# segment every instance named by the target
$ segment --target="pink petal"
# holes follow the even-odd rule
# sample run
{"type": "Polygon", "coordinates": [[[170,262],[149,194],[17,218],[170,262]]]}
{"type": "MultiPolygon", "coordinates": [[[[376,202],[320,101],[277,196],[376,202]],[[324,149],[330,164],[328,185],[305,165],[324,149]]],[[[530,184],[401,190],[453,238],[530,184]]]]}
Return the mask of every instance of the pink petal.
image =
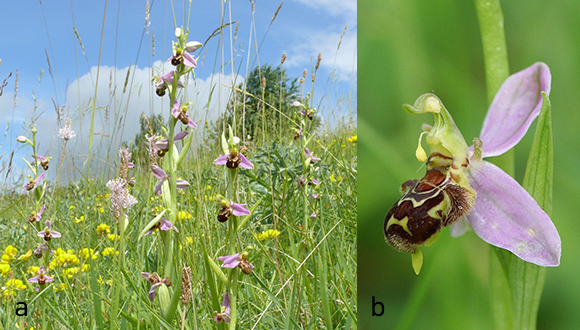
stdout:
{"type": "Polygon", "coordinates": [[[176,100],[173,107],[171,110],[172,110],[172,114],[174,118],[177,118],[180,112],[180,106],[178,102],[176,100]]]}
{"type": "Polygon", "coordinates": [[[36,276],[34,277],[29,279],[28,281],[31,283],[37,283],[40,277],[41,276],[36,276]]]}
{"type": "Polygon", "coordinates": [[[156,290],[162,283],[160,282],[152,285],[148,294],[149,299],[153,302],[155,297],[156,291],[156,290]]]}
{"type": "Polygon", "coordinates": [[[214,164],[219,165],[224,165],[228,162],[227,161],[229,154],[226,154],[228,155],[221,156],[214,160],[214,164]]]}
{"type": "Polygon", "coordinates": [[[189,117],[188,126],[189,126],[195,129],[196,127],[197,129],[197,126],[195,122],[190,118],[189,117]]]}
{"type": "Polygon", "coordinates": [[[45,175],[46,177],[46,173],[42,173],[37,179],[35,179],[36,184],[37,183],[41,180],[44,179],[45,175]]]}
{"type": "Polygon", "coordinates": [[[503,154],[514,146],[523,138],[534,119],[539,115],[542,103],[541,91],[546,92],[549,96],[551,80],[551,75],[548,67],[545,63],[538,62],[526,69],[512,75],[505,81],[496,95],[485,118],[480,137],[483,144],[483,157],[493,157],[503,154]]]}
{"type": "Polygon", "coordinates": [[[187,131],[182,131],[178,133],[174,136],[174,140],[180,140],[184,138],[184,137],[188,135],[189,132],[187,131]]]}
{"type": "MultiPolygon", "coordinates": [[[[231,304],[229,294],[227,291],[224,296],[224,298],[222,304],[225,308],[225,309],[224,313],[228,315],[229,317],[231,306],[231,304]]],[[[226,323],[228,322],[227,320],[226,323]]]]}
{"type": "Polygon", "coordinates": [[[468,220],[475,231],[483,240],[495,246],[509,250],[523,260],[542,266],[556,266],[560,265],[561,247],[561,241],[557,230],[548,215],[543,211],[532,197],[515,180],[493,164],[484,161],[472,163],[469,169],[469,179],[471,187],[475,189],[477,193],[474,209],[468,216],[468,220]]]}
{"type": "Polygon", "coordinates": [[[232,255],[219,257],[217,259],[221,261],[223,261],[222,267],[229,268],[233,268],[237,267],[239,263],[239,259],[240,253],[237,253],[232,255]]]}
{"type": "Polygon", "coordinates": [[[183,51],[182,56],[184,60],[184,64],[187,66],[195,68],[197,65],[197,63],[195,59],[189,54],[183,51]]]}
{"type": "Polygon", "coordinates": [[[239,204],[232,202],[230,202],[231,207],[232,207],[234,217],[235,216],[237,216],[250,215],[250,211],[245,208],[246,204],[239,204]]]}
{"type": "Polygon", "coordinates": [[[165,231],[171,229],[173,227],[172,223],[167,220],[168,219],[162,218],[161,220],[161,224],[160,229],[165,231]]]}
{"type": "Polygon", "coordinates": [[[159,166],[155,165],[154,165],[150,167],[153,174],[157,179],[161,180],[168,177],[168,176],[159,166]]]}
{"type": "Polygon", "coordinates": [[[254,166],[243,154],[239,153],[239,157],[241,160],[240,164],[238,165],[240,166],[247,169],[253,169],[254,167],[254,166]]]}
{"type": "Polygon", "coordinates": [[[176,188],[179,189],[185,189],[191,186],[190,185],[187,181],[181,179],[177,179],[176,182],[176,188]]]}
{"type": "Polygon", "coordinates": [[[156,185],[154,189],[154,193],[156,193],[158,195],[162,194],[161,193],[161,187],[164,181],[165,180],[159,180],[156,185]]]}

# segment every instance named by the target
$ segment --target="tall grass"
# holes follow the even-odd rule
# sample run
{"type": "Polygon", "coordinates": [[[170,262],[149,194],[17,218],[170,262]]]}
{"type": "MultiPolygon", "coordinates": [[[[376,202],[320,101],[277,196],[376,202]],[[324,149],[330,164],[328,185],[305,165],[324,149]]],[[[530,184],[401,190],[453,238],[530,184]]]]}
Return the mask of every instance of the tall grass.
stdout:
{"type": "MultiPolygon", "coordinates": [[[[58,168],[53,172],[44,172],[39,161],[20,170],[34,179],[45,173],[47,179],[38,181],[29,193],[20,186],[4,189],[0,198],[0,247],[3,253],[0,271],[0,329],[151,329],[347,329],[356,328],[357,293],[356,221],[357,177],[356,144],[355,109],[348,109],[347,116],[337,119],[332,126],[318,127],[299,111],[313,109],[314,100],[338,103],[331,95],[313,97],[318,76],[303,82],[305,88],[311,88],[310,99],[304,94],[300,99],[303,107],[291,118],[278,111],[284,96],[275,105],[262,102],[261,115],[278,117],[281,127],[302,128],[302,137],[294,140],[295,130],[283,131],[264,125],[260,128],[258,140],[250,141],[244,154],[254,165],[254,169],[239,169],[235,172],[214,164],[214,160],[225,153],[218,134],[236,134],[225,128],[236,123],[217,122],[220,132],[210,131],[211,123],[201,125],[187,138],[175,142],[176,150],[172,148],[174,133],[186,127],[170,115],[174,98],[187,101],[174,82],[163,102],[164,131],[152,132],[169,138],[170,151],[159,162],[160,167],[177,168],[170,173],[169,188],[160,196],[153,192],[157,179],[151,174],[149,159],[131,159],[137,166],[128,174],[135,182],[128,192],[139,201],[128,212],[126,225],[112,214],[111,193],[105,183],[120,176],[125,164],[119,159],[95,159],[102,145],[92,144],[95,113],[104,112],[95,105],[97,90],[90,106],[74,110],[77,128],[87,121],[91,128],[87,165],[67,152],[67,141],[55,140],[51,150],[62,150],[61,154],[53,153],[49,166],[58,168]],[[250,216],[231,217],[225,224],[217,221],[221,195],[248,205],[250,216]],[[224,269],[216,258],[243,251],[254,267],[249,276],[236,269],[224,269]],[[144,271],[169,277],[167,305],[159,290],[153,302],[147,297],[151,284],[141,276],[144,271]],[[146,236],[142,235],[162,211],[180,232],[157,230],[146,236]],[[226,291],[232,299],[231,323],[216,323],[213,318],[224,313],[221,302],[226,291]],[[46,220],[63,236],[51,238],[46,252],[38,247],[46,241],[36,235],[44,229],[46,220]],[[54,281],[41,285],[27,280],[39,274],[40,265],[54,281]],[[189,181],[190,188],[176,191],[175,182],[179,178],[189,181]],[[19,301],[27,304],[28,316],[16,316],[19,301]],[[47,205],[40,222],[28,222],[43,205],[47,205]],[[57,179],[64,172],[79,174],[80,180],[57,179]],[[318,185],[299,184],[301,179],[319,181],[318,185]],[[304,154],[305,146],[320,162],[304,154]]],[[[31,140],[21,148],[28,155],[36,155],[36,130],[47,129],[34,122],[19,134],[31,140]]],[[[124,144],[122,133],[113,135],[109,147],[115,151],[124,144]]],[[[244,117],[243,107],[237,104],[234,119],[240,122],[244,117]]],[[[118,106],[115,120],[126,116],[127,107],[118,106]]],[[[188,114],[193,118],[203,118],[204,114],[190,108],[188,114]]],[[[227,40],[222,27],[217,33],[222,41],[227,40]]],[[[135,124],[120,120],[120,129],[135,124]]],[[[232,92],[245,93],[233,87],[232,92]]],[[[186,27],[189,14],[184,14],[186,27]]]]}

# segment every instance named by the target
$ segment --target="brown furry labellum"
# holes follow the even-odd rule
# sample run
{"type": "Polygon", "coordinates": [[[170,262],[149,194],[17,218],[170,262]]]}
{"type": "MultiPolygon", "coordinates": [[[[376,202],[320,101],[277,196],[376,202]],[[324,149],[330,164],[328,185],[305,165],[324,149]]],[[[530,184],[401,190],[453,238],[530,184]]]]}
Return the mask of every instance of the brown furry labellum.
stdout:
{"type": "Polygon", "coordinates": [[[410,180],[403,183],[401,189],[404,194],[391,208],[387,213],[384,224],[384,232],[387,243],[401,252],[416,253],[415,247],[421,245],[428,245],[433,242],[442,227],[451,225],[462,217],[467,215],[472,210],[475,200],[475,193],[470,189],[465,188],[453,180],[451,168],[452,158],[438,154],[432,154],[429,159],[425,176],[420,180],[410,180]],[[431,162],[433,157],[437,157],[436,161],[431,162]],[[428,166],[436,163],[437,167],[428,166]]]}

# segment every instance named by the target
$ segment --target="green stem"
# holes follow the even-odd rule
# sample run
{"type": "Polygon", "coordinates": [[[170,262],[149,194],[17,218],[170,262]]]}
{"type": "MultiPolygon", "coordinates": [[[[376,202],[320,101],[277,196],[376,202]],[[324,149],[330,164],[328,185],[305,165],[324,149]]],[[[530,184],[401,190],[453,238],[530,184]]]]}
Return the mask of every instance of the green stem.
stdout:
{"type": "MultiPolygon", "coordinates": [[[[119,275],[118,281],[115,281],[115,289],[113,305],[112,311],[114,314],[111,313],[110,318],[111,318],[110,329],[114,330],[118,328],[117,319],[117,315],[119,315],[119,309],[120,289],[124,284],[123,276],[121,276],[122,272],[121,270],[125,268],[124,261],[125,239],[125,229],[126,225],[124,216],[121,216],[120,219],[116,219],[117,221],[117,227],[120,233],[120,238],[119,257],[117,265],[117,272],[119,275]]],[[[90,254],[89,252],[89,257],[91,257],[90,254]]]]}
{"type": "MultiPolygon", "coordinates": [[[[495,95],[509,74],[509,67],[505,37],[503,16],[499,0],[474,0],[481,33],[486,79],[488,105],[492,102],[495,95]]],[[[512,258],[511,253],[503,249],[491,248],[490,259],[490,295],[493,324],[495,329],[511,329],[513,324],[513,316],[509,277],[509,265],[512,258]]],[[[514,176],[514,155],[512,150],[494,159],[493,162],[507,173],[514,176]]]]}

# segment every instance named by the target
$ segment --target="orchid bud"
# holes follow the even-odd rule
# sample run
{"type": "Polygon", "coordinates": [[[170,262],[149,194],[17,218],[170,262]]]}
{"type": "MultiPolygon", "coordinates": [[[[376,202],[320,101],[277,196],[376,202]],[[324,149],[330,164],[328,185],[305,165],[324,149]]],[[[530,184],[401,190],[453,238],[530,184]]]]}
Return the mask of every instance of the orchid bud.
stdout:
{"type": "Polygon", "coordinates": [[[176,38],[180,38],[180,37],[182,33],[182,32],[181,28],[176,28],[175,30],[175,34],[176,38]]]}
{"type": "Polygon", "coordinates": [[[186,50],[191,53],[195,51],[203,46],[204,45],[197,41],[190,41],[186,43],[186,50]]]}
{"type": "Polygon", "coordinates": [[[26,143],[28,139],[24,136],[18,136],[17,139],[18,142],[22,143],[26,143]]]}

